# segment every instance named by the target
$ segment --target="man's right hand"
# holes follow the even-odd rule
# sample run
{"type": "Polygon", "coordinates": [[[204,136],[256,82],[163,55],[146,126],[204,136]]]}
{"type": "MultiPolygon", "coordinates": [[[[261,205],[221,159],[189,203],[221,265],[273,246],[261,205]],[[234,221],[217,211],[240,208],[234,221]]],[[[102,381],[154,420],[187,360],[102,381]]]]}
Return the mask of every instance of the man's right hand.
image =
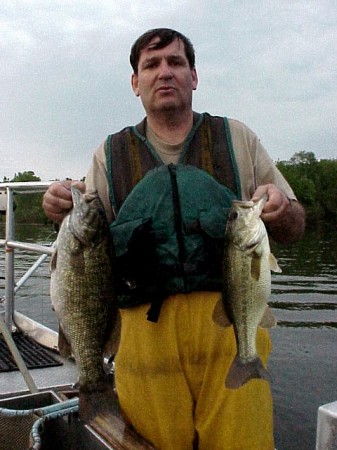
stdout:
{"type": "Polygon", "coordinates": [[[42,206],[48,218],[54,222],[61,223],[66,215],[67,215],[72,208],[73,204],[72,200],[72,196],[70,186],[75,185],[84,193],[86,188],[85,183],[78,181],[67,180],[55,182],[51,184],[45,194],[44,194],[42,206]]]}

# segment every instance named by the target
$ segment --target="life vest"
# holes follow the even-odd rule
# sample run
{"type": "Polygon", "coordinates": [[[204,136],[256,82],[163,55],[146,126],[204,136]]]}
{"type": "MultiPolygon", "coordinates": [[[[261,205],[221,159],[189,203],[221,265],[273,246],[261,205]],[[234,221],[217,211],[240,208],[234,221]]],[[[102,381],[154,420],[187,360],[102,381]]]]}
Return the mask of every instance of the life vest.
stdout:
{"type": "Polygon", "coordinates": [[[221,263],[223,255],[223,244],[228,211],[234,198],[241,198],[239,178],[231,142],[228,123],[226,119],[205,114],[195,115],[193,129],[188,137],[178,165],[164,165],[142,133],[143,123],[135,127],[127,128],[108,138],[106,147],[107,167],[111,201],[117,212],[117,216],[111,227],[117,261],[116,265],[118,284],[117,289],[120,307],[125,308],[151,302],[148,320],[157,321],[162,300],[173,293],[206,290],[216,291],[222,289],[221,263]]]}

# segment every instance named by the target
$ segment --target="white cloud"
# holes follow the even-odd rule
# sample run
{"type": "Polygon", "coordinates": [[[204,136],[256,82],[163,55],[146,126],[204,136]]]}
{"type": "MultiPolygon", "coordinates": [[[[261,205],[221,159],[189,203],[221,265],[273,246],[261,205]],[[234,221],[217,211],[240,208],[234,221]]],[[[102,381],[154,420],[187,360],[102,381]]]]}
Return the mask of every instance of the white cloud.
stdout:
{"type": "Polygon", "coordinates": [[[143,112],[138,100],[133,97],[130,87],[129,49],[138,35],[150,28],[165,26],[175,28],[190,37],[195,46],[200,83],[195,96],[195,109],[238,118],[257,132],[274,158],[287,158],[300,149],[312,151],[319,157],[337,157],[335,122],[337,114],[337,3],[333,0],[292,0],[261,2],[257,0],[228,1],[214,0],[211,4],[200,0],[165,1],[135,0],[73,1],[4,0],[0,8],[0,115],[0,143],[2,151],[11,155],[0,166],[0,180],[5,175],[11,177],[18,171],[33,170],[43,178],[84,175],[94,149],[106,135],[141,119],[143,112]]]}

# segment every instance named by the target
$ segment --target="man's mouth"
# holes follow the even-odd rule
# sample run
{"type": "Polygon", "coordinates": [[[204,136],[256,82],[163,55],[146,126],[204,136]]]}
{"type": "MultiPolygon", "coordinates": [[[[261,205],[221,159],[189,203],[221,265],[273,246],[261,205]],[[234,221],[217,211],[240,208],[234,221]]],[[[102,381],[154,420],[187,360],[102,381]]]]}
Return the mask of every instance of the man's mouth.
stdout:
{"type": "Polygon", "coordinates": [[[163,93],[167,92],[167,93],[175,91],[175,87],[171,86],[161,86],[156,90],[159,92],[163,92],[163,93]]]}

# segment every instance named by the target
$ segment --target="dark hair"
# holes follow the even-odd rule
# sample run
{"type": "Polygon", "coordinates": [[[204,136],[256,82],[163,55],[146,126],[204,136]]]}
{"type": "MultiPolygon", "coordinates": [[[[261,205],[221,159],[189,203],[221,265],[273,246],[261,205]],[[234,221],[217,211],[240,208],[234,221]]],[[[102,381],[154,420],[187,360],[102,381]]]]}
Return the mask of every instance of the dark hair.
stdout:
{"type": "Polygon", "coordinates": [[[164,48],[176,39],[180,39],[184,45],[185,53],[191,68],[195,68],[195,54],[193,46],[191,42],[187,37],[180,33],[174,30],[166,28],[158,28],[147,31],[136,40],[131,49],[130,58],[130,62],[134,72],[136,75],[138,72],[138,65],[140,57],[141,51],[148,46],[151,41],[156,37],[159,38],[158,42],[151,48],[155,49],[159,49],[164,48]]]}

